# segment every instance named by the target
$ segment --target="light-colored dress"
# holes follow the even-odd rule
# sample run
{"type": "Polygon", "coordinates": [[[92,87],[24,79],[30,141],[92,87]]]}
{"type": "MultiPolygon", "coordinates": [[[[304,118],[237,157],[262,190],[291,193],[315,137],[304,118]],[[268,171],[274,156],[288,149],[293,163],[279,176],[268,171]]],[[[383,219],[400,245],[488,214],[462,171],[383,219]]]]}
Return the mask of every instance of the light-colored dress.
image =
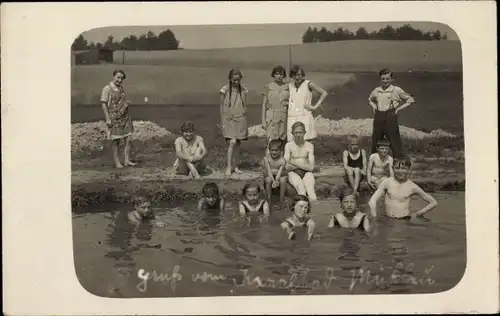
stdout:
{"type": "Polygon", "coordinates": [[[109,115],[112,125],[110,132],[110,138],[114,140],[124,138],[133,134],[134,130],[131,118],[129,112],[128,104],[123,86],[118,87],[113,83],[111,82],[102,89],[101,102],[105,102],[107,105],[109,115]]]}
{"type": "Polygon", "coordinates": [[[276,139],[280,139],[285,140],[287,137],[286,122],[287,124],[287,114],[289,94],[289,85],[284,82],[281,86],[275,82],[270,82],[265,88],[264,94],[267,97],[266,112],[265,116],[266,120],[266,125],[267,137],[269,140],[276,139]]]}
{"type": "Polygon", "coordinates": [[[233,88],[228,85],[226,85],[221,88],[220,93],[224,95],[224,101],[222,105],[222,111],[221,115],[223,134],[224,138],[231,139],[244,140],[248,138],[247,108],[247,105],[245,104],[246,96],[248,92],[246,88],[242,86],[240,92],[237,88],[233,88]]]}
{"type": "Polygon", "coordinates": [[[302,122],[305,126],[306,132],[304,139],[308,141],[317,137],[315,126],[314,118],[311,111],[305,108],[306,105],[310,106],[312,101],[312,92],[309,86],[310,80],[304,80],[297,89],[294,82],[289,83],[289,91],[290,95],[289,100],[287,127],[287,137],[288,141],[293,141],[293,136],[291,132],[291,128],[294,123],[298,121],[302,122]]]}

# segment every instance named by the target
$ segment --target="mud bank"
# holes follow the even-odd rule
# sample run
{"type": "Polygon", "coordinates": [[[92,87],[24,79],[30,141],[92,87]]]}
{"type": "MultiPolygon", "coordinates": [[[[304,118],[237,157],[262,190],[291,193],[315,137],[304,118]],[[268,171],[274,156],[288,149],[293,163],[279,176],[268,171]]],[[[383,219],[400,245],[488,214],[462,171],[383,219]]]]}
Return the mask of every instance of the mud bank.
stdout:
{"type": "MultiPolygon", "coordinates": [[[[172,175],[168,170],[156,168],[132,168],[118,171],[112,170],[74,170],[72,176],[72,198],[73,212],[81,212],[83,207],[95,204],[110,203],[129,203],[135,195],[144,195],[151,199],[153,203],[162,201],[169,202],[180,202],[200,198],[200,193],[204,184],[210,181],[217,183],[226,199],[240,198],[243,186],[249,181],[253,181],[263,184],[263,178],[259,173],[250,171],[237,178],[226,179],[217,172],[200,180],[188,180],[182,177],[172,175]]],[[[429,170],[413,173],[412,179],[425,190],[429,192],[444,191],[465,191],[465,178],[463,174],[458,173],[454,170],[445,170],[429,169],[429,170]]],[[[344,186],[343,171],[341,167],[320,168],[316,175],[316,190],[320,199],[335,196],[339,187],[344,186]]],[[[287,191],[287,196],[292,196],[296,193],[289,187],[287,191]]],[[[361,189],[366,194],[371,194],[366,186],[361,189]]]]}

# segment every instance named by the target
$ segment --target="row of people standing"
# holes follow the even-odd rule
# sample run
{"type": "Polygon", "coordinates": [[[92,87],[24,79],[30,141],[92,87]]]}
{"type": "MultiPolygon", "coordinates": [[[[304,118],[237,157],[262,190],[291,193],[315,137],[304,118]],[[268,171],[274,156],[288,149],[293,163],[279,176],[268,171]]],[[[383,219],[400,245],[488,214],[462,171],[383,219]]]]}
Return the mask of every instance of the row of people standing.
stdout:
{"type": "MultiPolygon", "coordinates": [[[[262,126],[266,129],[268,142],[274,139],[291,142],[293,138],[291,127],[296,122],[301,122],[305,128],[304,140],[309,141],[317,137],[314,118],[312,112],[321,106],[328,95],[326,91],[311,81],[306,79],[306,74],[302,67],[295,65],[290,70],[289,75],[292,82],[285,82],[286,72],[283,66],[273,67],[271,74],[273,81],[266,86],[263,92],[262,115],[262,126]],[[316,103],[312,106],[313,92],[317,92],[320,96],[316,103]]],[[[394,158],[403,157],[403,152],[397,117],[398,112],[415,102],[413,97],[397,86],[392,85],[393,75],[389,69],[382,69],[379,73],[381,84],[372,91],[369,97],[369,103],[373,110],[374,116],[372,142],[372,153],[377,152],[377,143],[380,139],[387,138],[390,143],[394,158]]],[[[222,134],[228,143],[226,175],[242,172],[237,168],[240,142],[248,138],[247,99],[248,90],[242,85],[243,73],[238,69],[230,69],[228,76],[229,83],[220,88],[220,112],[222,124],[222,134]]],[[[115,167],[132,166],[137,164],[130,159],[130,142],[134,129],[128,107],[128,103],[123,86],[126,75],[123,70],[114,70],[112,81],[103,88],[101,98],[101,103],[108,131],[108,137],[112,142],[113,159],[115,167]],[[124,158],[124,165],[119,160],[119,145],[121,139],[125,139],[124,158]]]]}

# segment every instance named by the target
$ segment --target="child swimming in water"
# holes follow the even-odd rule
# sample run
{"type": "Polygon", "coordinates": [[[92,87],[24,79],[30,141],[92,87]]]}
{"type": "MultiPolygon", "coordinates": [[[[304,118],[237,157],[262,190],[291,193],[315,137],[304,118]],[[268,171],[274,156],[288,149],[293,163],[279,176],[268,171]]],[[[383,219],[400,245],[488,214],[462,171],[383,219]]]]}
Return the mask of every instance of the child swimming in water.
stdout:
{"type": "MultiPolygon", "coordinates": [[[[146,221],[153,220],[156,218],[154,213],[152,209],[150,209],[151,204],[149,200],[143,196],[138,196],[140,197],[135,198],[133,203],[135,208],[134,211],[130,212],[128,215],[130,222],[136,225],[146,221]]],[[[158,221],[154,225],[161,228],[165,226],[164,222],[158,221]]]]}
{"type": "Polygon", "coordinates": [[[285,196],[287,181],[286,173],[285,168],[286,163],[282,155],[282,141],[279,139],[275,139],[270,141],[268,146],[269,150],[269,154],[266,154],[263,160],[264,169],[265,185],[265,189],[267,193],[267,197],[269,204],[271,201],[272,193],[273,189],[279,188],[280,192],[280,203],[281,207],[284,207],[285,196]]]}
{"type": "Polygon", "coordinates": [[[343,190],[339,196],[342,212],[334,214],[331,219],[328,226],[330,228],[338,227],[343,228],[358,228],[367,232],[369,232],[371,228],[370,222],[368,216],[362,212],[357,208],[357,198],[353,190],[343,190]]]}
{"type": "Polygon", "coordinates": [[[220,212],[224,211],[225,204],[225,200],[220,196],[220,192],[218,187],[216,183],[212,182],[207,182],[204,186],[202,190],[203,197],[199,200],[198,205],[198,211],[207,210],[219,210],[220,212]]]}
{"type": "Polygon", "coordinates": [[[369,202],[370,211],[373,218],[377,217],[377,210],[376,208],[378,199],[383,195],[385,196],[385,211],[387,216],[396,219],[410,219],[422,216],[436,207],[437,201],[430,195],[425,192],[416,184],[407,178],[411,170],[411,159],[406,155],[401,159],[394,159],[394,176],[386,179],[380,184],[378,188],[372,196],[369,202]],[[417,212],[411,213],[410,207],[410,203],[412,195],[417,195],[429,204],[417,212]]]}
{"type": "Polygon", "coordinates": [[[297,195],[294,199],[291,205],[292,216],[288,217],[286,220],[282,222],[281,227],[288,235],[289,240],[294,240],[296,237],[295,228],[306,227],[308,228],[307,236],[307,240],[311,239],[314,233],[315,227],[315,222],[308,215],[311,210],[309,199],[303,195],[297,195]]]}
{"type": "Polygon", "coordinates": [[[251,214],[262,214],[266,219],[270,214],[269,205],[267,201],[261,197],[261,188],[259,185],[252,183],[246,183],[242,191],[243,200],[238,203],[239,207],[239,212],[241,216],[245,216],[251,214]]]}
{"type": "Polygon", "coordinates": [[[377,141],[377,152],[370,155],[368,164],[367,175],[367,181],[370,186],[374,189],[378,188],[381,182],[387,178],[394,176],[393,167],[393,158],[389,156],[390,142],[386,139],[377,141]]]}

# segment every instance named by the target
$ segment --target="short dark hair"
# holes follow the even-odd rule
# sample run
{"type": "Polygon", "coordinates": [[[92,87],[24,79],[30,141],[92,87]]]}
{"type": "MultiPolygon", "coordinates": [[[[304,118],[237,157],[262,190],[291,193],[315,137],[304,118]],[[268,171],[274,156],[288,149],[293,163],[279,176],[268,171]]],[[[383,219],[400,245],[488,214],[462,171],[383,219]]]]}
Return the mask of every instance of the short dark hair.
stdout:
{"type": "Polygon", "coordinates": [[[303,75],[301,76],[305,76],[305,72],[303,68],[299,65],[293,65],[290,70],[289,75],[291,78],[295,77],[299,72],[303,75]]]}
{"type": "Polygon", "coordinates": [[[273,68],[271,73],[271,77],[275,77],[273,76],[277,73],[282,74],[285,78],[286,76],[286,70],[283,66],[279,65],[273,68]]]}
{"type": "Polygon", "coordinates": [[[346,196],[354,195],[354,190],[353,190],[349,187],[343,187],[340,192],[338,197],[339,197],[340,202],[342,203],[346,196]]]}
{"type": "Polygon", "coordinates": [[[379,71],[379,76],[390,74],[392,78],[393,74],[391,70],[387,68],[383,68],[383,69],[379,71]]]}
{"type": "Polygon", "coordinates": [[[401,164],[406,167],[410,168],[412,163],[410,157],[406,155],[403,156],[399,158],[394,158],[393,166],[401,165],[401,164]]]}
{"type": "Polygon", "coordinates": [[[121,69],[116,69],[118,70],[114,70],[112,74],[113,74],[113,77],[117,75],[115,74],[121,73],[123,75],[123,79],[126,79],[126,75],[124,71],[121,69]]]}
{"type": "Polygon", "coordinates": [[[261,193],[261,188],[258,184],[251,182],[253,183],[249,183],[245,184],[245,185],[242,190],[242,195],[244,196],[250,188],[256,188],[258,193],[261,193]]]}
{"type": "Polygon", "coordinates": [[[181,132],[190,131],[195,131],[195,128],[194,123],[191,122],[191,121],[188,121],[184,122],[181,126],[181,132]]]}
{"type": "Polygon", "coordinates": [[[302,127],[305,131],[305,124],[303,122],[299,121],[295,122],[292,126],[291,129],[292,133],[297,127],[302,127]]]}
{"type": "Polygon", "coordinates": [[[146,196],[143,195],[133,196],[132,201],[134,206],[137,207],[143,204],[144,203],[148,203],[149,201],[146,196]]]}
{"type": "Polygon", "coordinates": [[[377,141],[377,145],[376,145],[377,147],[381,146],[385,146],[389,147],[390,145],[390,141],[386,139],[382,139],[377,141]]]}
{"type": "Polygon", "coordinates": [[[277,148],[281,150],[283,146],[283,141],[280,139],[273,139],[269,142],[268,146],[269,150],[271,148],[277,148]]]}
{"type": "Polygon", "coordinates": [[[296,204],[301,201],[304,201],[308,203],[308,212],[306,213],[310,213],[311,209],[311,205],[309,199],[304,195],[299,195],[295,196],[290,206],[290,211],[294,212],[293,211],[293,210],[296,204]]]}
{"type": "Polygon", "coordinates": [[[220,195],[219,188],[217,184],[213,182],[207,182],[204,186],[202,190],[203,197],[204,196],[214,196],[219,197],[220,195]]]}

